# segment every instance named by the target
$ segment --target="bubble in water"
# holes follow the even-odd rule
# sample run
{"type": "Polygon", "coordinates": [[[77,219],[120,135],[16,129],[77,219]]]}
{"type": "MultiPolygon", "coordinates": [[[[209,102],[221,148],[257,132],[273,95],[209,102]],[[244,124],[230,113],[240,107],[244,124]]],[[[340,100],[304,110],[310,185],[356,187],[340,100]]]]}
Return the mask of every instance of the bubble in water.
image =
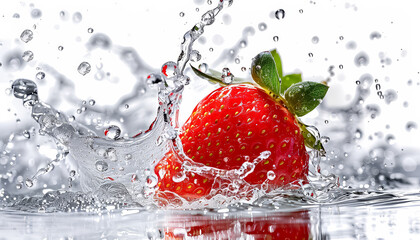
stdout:
{"type": "Polygon", "coordinates": [[[90,99],[92,100],[89,100],[89,105],[94,106],[96,102],[94,99],[90,99]]]}
{"type": "Polygon", "coordinates": [[[88,33],[93,33],[94,29],[93,31],[93,28],[88,28],[87,32],[88,30],[88,33]]]}
{"type": "Polygon", "coordinates": [[[37,9],[33,9],[31,12],[32,19],[33,18],[39,18],[43,15],[42,14],[41,10],[37,9]]]}
{"type": "Polygon", "coordinates": [[[311,41],[312,41],[313,44],[317,44],[319,41],[319,37],[317,36],[313,36],[311,41]]]}
{"type": "Polygon", "coordinates": [[[235,58],[235,63],[238,64],[240,63],[240,59],[239,58],[235,58]]]}
{"type": "Polygon", "coordinates": [[[30,179],[26,179],[25,184],[28,188],[31,188],[33,185],[33,181],[30,179]]]}
{"type": "Polygon", "coordinates": [[[273,39],[274,42],[276,42],[280,39],[279,38],[278,36],[274,36],[273,39]]]}
{"type": "Polygon", "coordinates": [[[241,41],[240,42],[240,46],[241,48],[245,48],[247,46],[247,42],[243,40],[241,41]]]}
{"type": "Polygon", "coordinates": [[[18,183],[17,185],[16,183],[16,189],[19,189],[17,190],[22,189],[23,186],[22,183],[18,183]]]}
{"type": "Polygon", "coordinates": [[[33,32],[31,30],[27,29],[25,30],[21,33],[20,38],[23,42],[27,43],[33,39],[33,32]]]}
{"type": "Polygon", "coordinates": [[[108,170],[108,164],[104,161],[97,161],[95,164],[96,169],[100,172],[104,172],[108,170]]]}
{"type": "Polygon", "coordinates": [[[205,63],[203,63],[199,65],[199,70],[204,73],[206,73],[208,70],[208,65],[205,63]]]}
{"type": "Polygon", "coordinates": [[[200,55],[199,51],[195,50],[192,50],[190,54],[190,60],[193,62],[197,62],[201,60],[201,53],[200,55]]]}
{"type": "Polygon", "coordinates": [[[265,31],[267,29],[267,25],[265,23],[261,23],[258,25],[258,29],[261,31],[265,31]]]}
{"type": "Polygon", "coordinates": [[[23,136],[28,139],[30,138],[30,134],[28,130],[24,130],[22,133],[23,136]]]}
{"type": "Polygon", "coordinates": [[[74,13],[72,18],[74,23],[78,23],[82,21],[82,14],[80,12],[76,12],[74,13]]]}
{"type": "Polygon", "coordinates": [[[280,20],[281,18],[282,20],[285,16],[285,11],[282,9],[278,9],[275,13],[275,17],[280,20]]]}
{"type": "Polygon", "coordinates": [[[37,95],[37,86],[34,81],[23,79],[18,79],[13,82],[12,87],[13,93],[16,98],[23,99],[29,95],[37,95]]]}
{"type": "Polygon", "coordinates": [[[223,68],[222,73],[222,77],[221,75],[222,80],[225,84],[229,84],[233,82],[234,78],[234,75],[231,73],[229,68],[223,68]]]}
{"type": "Polygon", "coordinates": [[[105,136],[111,139],[115,139],[114,140],[120,137],[121,131],[121,130],[118,126],[114,125],[112,125],[108,127],[104,132],[105,136]]]}
{"type": "Polygon", "coordinates": [[[177,66],[175,62],[169,61],[162,65],[161,71],[165,76],[169,78],[169,79],[174,77],[178,75],[178,71],[177,66]]]}
{"type": "Polygon", "coordinates": [[[381,34],[380,33],[375,31],[376,32],[372,32],[370,35],[370,39],[372,40],[376,39],[380,39],[381,38],[381,34]]]}
{"type": "Polygon", "coordinates": [[[184,12],[180,12],[179,15],[180,17],[184,17],[185,16],[184,12]]]}
{"type": "Polygon", "coordinates": [[[267,179],[270,180],[274,180],[276,176],[276,173],[275,175],[274,171],[271,170],[267,172],[267,179]]]}
{"type": "Polygon", "coordinates": [[[34,55],[32,51],[25,51],[22,55],[22,59],[27,62],[31,61],[34,57],[34,55]]]}
{"type": "Polygon", "coordinates": [[[45,73],[43,72],[39,72],[36,74],[36,78],[39,80],[43,80],[45,77],[45,73]]]}
{"type": "Polygon", "coordinates": [[[210,10],[211,11],[206,12],[202,17],[201,19],[201,23],[205,25],[210,25],[215,22],[215,17],[214,12],[210,10]]]}
{"type": "Polygon", "coordinates": [[[417,124],[414,122],[410,121],[408,122],[407,122],[406,126],[406,130],[409,131],[413,130],[417,128],[417,124]]]}
{"type": "Polygon", "coordinates": [[[78,69],[77,69],[80,74],[84,76],[84,75],[88,74],[91,70],[91,67],[89,63],[87,62],[82,62],[78,67],[78,69]]]}
{"type": "Polygon", "coordinates": [[[354,62],[357,67],[363,66],[367,66],[369,63],[369,57],[365,52],[361,52],[357,54],[354,59],[354,62]]]}
{"type": "Polygon", "coordinates": [[[70,178],[71,177],[75,177],[76,173],[76,171],[75,170],[71,170],[69,173],[70,178]]]}
{"type": "Polygon", "coordinates": [[[360,129],[356,129],[356,131],[354,133],[354,138],[357,139],[361,139],[363,137],[363,133],[360,129]]]}

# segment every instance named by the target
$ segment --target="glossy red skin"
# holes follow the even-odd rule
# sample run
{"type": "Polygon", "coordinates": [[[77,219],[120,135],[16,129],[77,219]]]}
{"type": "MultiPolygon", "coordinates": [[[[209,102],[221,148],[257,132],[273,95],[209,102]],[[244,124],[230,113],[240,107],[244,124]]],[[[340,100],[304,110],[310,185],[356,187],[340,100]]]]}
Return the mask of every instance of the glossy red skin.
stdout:
{"type": "MultiPolygon", "coordinates": [[[[271,156],[257,164],[253,172],[246,177],[245,181],[252,185],[258,185],[267,180],[267,172],[271,170],[276,174],[274,179],[268,181],[271,189],[283,186],[298,180],[304,180],[308,171],[308,161],[309,157],[304,146],[304,140],[296,119],[282,104],[276,101],[263,90],[249,84],[231,85],[217,89],[207,96],[197,105],[192,114],[183,126],[181,136],[184,152],[194,161],[208,166],[226,170],[237,169],[246,161],[253,161],[264,151],[271,151],[271,156]]],[[[159,191],[169,191],[174,192],[188,200],[193,200],[208,195],[215,179],[206,178],[196,174],[187,173],[187,179],[178,183],[172,182],[172,177],[180,170],[181,164],[173,160],[172,152],[168,154],[157,166],[155,171],[159,178],[159,191]],[[165,175],[161,178],[159,171],[162,167],[165,171],[165,175]]]]}

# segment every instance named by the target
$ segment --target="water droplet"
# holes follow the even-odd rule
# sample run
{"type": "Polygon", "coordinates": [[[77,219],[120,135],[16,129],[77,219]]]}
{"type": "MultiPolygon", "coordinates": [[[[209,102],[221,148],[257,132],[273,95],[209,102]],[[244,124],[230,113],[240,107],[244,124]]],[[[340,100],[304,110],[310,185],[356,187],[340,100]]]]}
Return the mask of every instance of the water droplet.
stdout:
{"type": "Polygon", "coordinates": [[[33,9],[31,12],[31,17],[34,18],[39,18],[43,15],[42,14],[41,10],[37,9],[33,9]]]}
{"type": "Polygon", "coordinates": [[[90,99],[92,100],[89,100],[89,105],[94,106],[96,102],[94,99],[90,99]]]}
{"type": "Polygon", "coordinates": [[[74,13],[72,18],[74,23],[78,23],[82,21],[82,14],[80,12],[76,12],[74,13]]]}
{"type": "Polygon", "coordinates": [[[341,69],[343,69],[343,65],[340,64],[339,67],[341,69]]]}
{"type": "Polygon", "coordinates": [[[376,39],[380,39],[381,38],[381,34],[380,33],[375,31],[376,32],[372,32],[370,35],[370,39],[372,40],[376,39]]]}
{"type": "Polygon", "coordinates": [[[31,30],[27,29],[25,30],[21,33],[20,38],[23,42],[27,43],[33,39],[33,32],[31,30]]]}
{"type": "Polygon", "coordinates": [[[186,175],[184,171],[179,171],[179,172],[175,174],[172,178],[173,181],[177,183],[183,181],[186,177],[186,175]]]}
{"type": "Polygon", "coordinates": [[[229,68],[223,68],[222,73],[222,77],[221,75],[222,80],[225,84],[229,84],[233,82],[234,78],[234,75],[231,73],[229,68]]]}
{"type": "Polygon", "coordinates": [[[365,52],[361,52],[357,54],[354,59],[354,62],[357,67],[363,66],[367,66],[369,63],[369,57],[365,52]]]}
{"type": "Polygon", "coordinates": [[[111,139],[115,139],[114,140],[119,138],[121,133],[121,129],[117,126],[116,125],[112,125],[108,127],[104,132],[105,136],[111,139]]]}
{"type": "Polygon", "coordinates": [[[300,13],[302,14],[303,13],[303,9],[300,9],[299,12],[300,13]]]}
{"type": "Polygon", "coordinates": [[[125,104],[124,107],[126,109],[130,108],[129,107],[129,104],[125,104]]]}
{"type": "Polygon", "coordinates": [[[58,49],[60,51],[62,51],[64,49],[63,46],[59,46],[58,49]]]}
{"type": "Polygon", "coordinates": [[[10,88],[6,88],[5,91],[6,96],[7,95],[11,95],[12,91],[12,89],[10,88]]]}
{"type": "Polygon", "coordinates": [[[18,183],[17,185],[16,183],[16,189],[19,189],[17,190],[22,189],[23,186],[22,183],[18,183]]]}
{"type": "Polygon", "coordinates": [[[26,178],[25,185],[29,188],[31,188],[33,185],[33,181],[32,180],[28,178],[27,180],[26,178]]]}
{"type": "Polygon", "coordinates": [[[146,178],[146,186],[150,188],[151,188],[155,187],[158,182],[158,180],[156,176],[154,175],[148,175],[146,178]]]}
{"type": "Polygon", "coordinates": [[[360,77],[361,88],[366,89],[370,88],[371,84],[372,86],[373,81],[373,77],[369,74],[365,74],[360,77]]]}
{"type": "Polygon", "coordinates": [[[413,131],[411,130],[417,129],[417,124],[414,122],[411,121],[407,122],[406,126],[406,130],[409,131],[413,131]]]}
{"type": "Polygon", "coordinates": [[[247,70],[246,67],[242,67],[241,70],[244,72],[247,70]]]}
{"type": "Polygon", "coordinates": [[[386,91],[384,96],[385,100],[386,103],[389,104],[397,99],[397,94],[395,90],[391,89],[390,89],[386,91]]]}
{"type": "Polygon", "coordinates": [[[312,37],[312,42],[313,44],[317,44],[319,41],[319,37],[315,36],[312,37]]]}
{"type": "Polygon", "coordinates": [[[104,172],[108,170],[108,164],[104,161],[100,161],[102,160],[98,161],[95,164],[96,169],[100,172],[104,172]]]}
{"type": "Polygon", "coordinates": [[[276,42],[280,39],[279,38],[278,36],[274,36],[273,39],[274,42],[276,42]]]}
{"type": "Polygon", "coordinates": [[[190,54],[190,60],[194,62],[197,62],[201,60],[201,53],[200,55],[199,51],[195,50],[192,50],[190,54]]]}
{"type": "Polygon", "coordinates": [[[89,63],[87,62],[82,62],[78,67],[78,69],[77,69],[80,74],[84,76],[85,75],[89,73],[91,69],[91,67],[89,63]]]}
{"type": "Polygon", "coordinates": [[[71,170],[69,173],[70,178],[71,177],[75,177],[76,173],[76,171],[75,170],[71,170]]]}
{"type": "Polygon", "coordinates": [[[377,91],[381,90],[381,85],[380,84],[376,84],[375,87],[377,91]]]}
{"type": "Polygon", "coordinates": [[[327,124],[330,122],[327,120],[325,120],[324,123],[327,124]]]}
{"type": "Polygon", "coordinates": [[[15,18],[20,18],[20,15],[17,13],[15,13],[15,15],[14,13],[12,17],[15,18]]]}
{"type": "Polygon", "coordinates": [[[240,59],[239,58],[235,58],[235,63],[238,64],[240,63],[240,59]]]}
{"type": "Polygon", "coordinates": [[[209,0],[207,1],[208,5],[211,5],[213,3],[211,2],[213,1],[209,0]]]}
{"type": "Polygon", "coordinates": [[[39,80],[43,80],[45,77],[45,73],[43,72],[39,72],[36,74],[36,78],[39,80]]]}
{"type": "Polygon", "coordinates": [[[26,139],[29,139],[30,138],[30,134],[28,130],[24,130],[22,134],[26,139]]]}
{"type": "Polygon", "coordinates": [[[34,57],[34,55],[32,51],[25,51],[22,55],[22,59],[27,62],[31,61],[34,57]]]}
{"type": "Polygon", "coordinates": [[[212,52],[215,50],[211,47],[210,49],[209,47],[209,51],[212,52]]]}
{"type": "Polygon", "coordinates": [[[340,40],[344,40],[344,37],[342,36],[339,37],[340,40]]]}
{"type": "Polygon", "coordinates": [[[240,46],[241,48],[245,48],[247,46],[247,42],[243,40],[241,41],[240,42],[240,46]]]}
{"type": "Polygon", "coordinates": [[[280,20],[281,18],[282,20],[285,16],[285,11],[282,9],[278,9],[275,13],[275,17],[280,20]]]}
{"type": "Polygon", "coordinates": [[[354,138],[357,139],[361,139],[363,137],[363,133],[360,129],[356,129],[356,131],[354,133],[354,138]]]}
{"type": "Polygon", "coordinates": [[[277,175],[273,172],[275,171],[271,171],[271,170],[267,172],[267,179],[270,180],[274,180],[276,176],[277,175]]]}
{"type": "Polygon", "coordinates": [[[357,84],[355,85],[360,85],[360,81],[358,80],[357,79],[355,83],[357,84]]]}
{"type": "Polygon", "coordinates": [[[267,25],[265,23],[262,23],[258,24],[258,29],[261,31],[265,31],[267,29],[267,25]]]}
{"type": "Polygon", "coordinates": [[[185,15],[185,13],[184,12],[180,12],[179,15],[180,17],[184,17],[185,15]]]}
{"type": "Polygon", "coordinates": [[[175,62],[169,61],[162,65],[161,71],[166,77],[170,79],[177,76],[179,73],[177,66],[175,62]]]}
{"type": "Polygon", "coordinates": [[[13,93],[16,98],[23,99],[29,95],[37,95],[37,86],[34,81],[23,79],[18,79],[13,82],[12,87],[13,93]]]}
{"type": "Polygon", "coordinates": [[[204,73],[206,73],[208,70],[208,65],[205,63],[203,63],[199,65],[199,70],[204,73]]]}
{"type": "Polygon", "coordinates": [[[386,142],[390,145],[394,145],[396,142],[395,137],[392,135],[387,135],[386,140],[386,142]]]}
{"type": "Polygon", "coordinates": [[[88,33],[93,33],[94,29],[93,31],[93,28],[88,28],[87,32],[88,30],[88,33]]]}
{"type": "Polygon", "coordinates": [[[313,53],[309,53],[308,55],[309,57],[313,57],[313,53]]]}

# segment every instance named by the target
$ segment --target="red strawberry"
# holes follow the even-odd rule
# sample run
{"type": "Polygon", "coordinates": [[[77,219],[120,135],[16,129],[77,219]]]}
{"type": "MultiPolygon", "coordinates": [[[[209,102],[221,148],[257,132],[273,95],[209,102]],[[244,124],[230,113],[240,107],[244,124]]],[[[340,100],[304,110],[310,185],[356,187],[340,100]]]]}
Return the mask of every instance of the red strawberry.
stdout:
{"type": "MultiPolygon", "coordinates": [[[[210,167],[226,170],[239,169],[246,162],[253,162],[263,151],[270,151],[270,156],[256,164],[254,170],[244,178],[247,184],[258,186],[268,180],[269,190],[305,179],[308,171],[308,155],[305,148],[305,144],[319,149],[319,144],[303,125],[299,123],[295,115],[302,116],[314,108],[319,104],[318,98],[325,96],[326,90],[322,94],[314,95],[309,88],[316,86],[315,90],[324,89],[325,85],[313,83],[296,81],[296,74],[283,77],[276,64],[275,53],[263,52],[253,62],[253,79],[266,89],[249,84],[231,85],[219,88],[211,93],[200,102],[182,128],[180,136],[185,154],[194,161],[210,167]],[[280,90],[279,75],[286,80],[290,78],[288,89],[282,98],[280,90]]],[[[182,181],[176,182],[172,179],[182,171],[181,163],[171,152],[157,164],[154,172],[159,176],[158,191],[157,196],[169,200],[174,198],[174,193],[188,200],[193,200],[209,195],[211,189],[216,189],[223,186],[212,177],[186,172],[186,178],[182,181]]]]}

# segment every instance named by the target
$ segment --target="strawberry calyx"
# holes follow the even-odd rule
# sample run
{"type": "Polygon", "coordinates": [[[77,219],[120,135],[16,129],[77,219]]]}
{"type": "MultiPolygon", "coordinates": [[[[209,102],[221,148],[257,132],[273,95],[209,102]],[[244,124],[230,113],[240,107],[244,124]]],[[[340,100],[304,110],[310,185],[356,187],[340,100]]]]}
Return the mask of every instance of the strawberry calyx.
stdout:
{"type": "Polygon", "coordinates": [[[283,74],[281,58],[276,49],[269,51],[263,51],[253,58],[251,66],[251,73],[254,83],[243,79],[235,78],[232,83],[228,84],[223,81],[220,74],[216,71],[209,69],[209,74],[205,73],[191,65],[190,66],[196,75],[209,81],[224,86],[235,84],[250,84],[262,88],[276,101],[281,104],[294,114],[298,120],[299,125],[307,147],[317,150],[320,154],[324,155],[325,151],[317,132],[312,130],[317,128],[303,124],[298,118],[307,114],[313,110],[321,103],[327,92],[329,87],[324,82],[320,83],[308,81],[302,81],[302,75],[296,73],[285,75],[283,74]]]}

